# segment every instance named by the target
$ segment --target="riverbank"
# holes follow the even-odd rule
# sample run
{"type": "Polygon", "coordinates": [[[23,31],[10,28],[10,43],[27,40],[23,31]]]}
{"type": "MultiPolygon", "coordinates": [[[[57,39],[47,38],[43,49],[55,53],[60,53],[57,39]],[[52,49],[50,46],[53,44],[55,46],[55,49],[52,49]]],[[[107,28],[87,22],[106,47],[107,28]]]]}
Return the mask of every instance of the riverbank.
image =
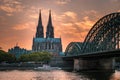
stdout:
{"type": "Polygon", "coordinates": [[[43,66],[41,64],[27,63],[14,63],[8,64],[9,63],[5,64],[0,64],[0,70],[33,70],[35,68],[33,67],[38,67],[43,66]]]}
{"type": "Polygon", "coordinates": [[[0,71],[9,70],[34,70],[34,67],[0,67],[0,71]]]}
{"type": "MultiPolygon", "coordinates": [[[[44,66],[40,64],[30,63],[13,63],[15,64],[11,63],[13,64],[0,64],[0,71],[7,70],[35,70],[35,68],[42,67],[44,66]]],[[[73,69],[66,67],[59,67],[57,68],[62,68],[60,69],[65,70],[72,71],[73,69]]],[[[52,67],[56,67],[58,66],[50,66],[52,69],[52,67]]]]}

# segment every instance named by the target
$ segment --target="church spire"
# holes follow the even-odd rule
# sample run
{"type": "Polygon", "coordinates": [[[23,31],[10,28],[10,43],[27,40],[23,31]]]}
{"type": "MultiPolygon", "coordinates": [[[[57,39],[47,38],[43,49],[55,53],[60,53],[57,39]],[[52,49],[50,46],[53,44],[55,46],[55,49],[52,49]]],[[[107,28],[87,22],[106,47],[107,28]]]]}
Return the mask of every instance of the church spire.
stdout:
{"type": "Polygon", "coordinates": [[[49,16],[48,25],[51,25],[52,27],[52,21],[51,14],[51,10],[49,10],[49,16]]]}
{"type": "Polygon", "coordinates": [[[44,38],[43,28],[42,24],[41,11],[40,9],[39,13],[39,17],[37,29],[36,36],[36,38],[44,38]]]}
{"type": "Polygon", "coordinates": [[[39,10],[39,16],[38,25],[42,25],[41,13],[41,10],[39,10]]]}
{"type": "Polygon", "coordinates": [[[48,23],[47,27],[46,38],[54,38],[54,29],[52,23],[51,10],[49,10],[49,16],[48,23]]]}

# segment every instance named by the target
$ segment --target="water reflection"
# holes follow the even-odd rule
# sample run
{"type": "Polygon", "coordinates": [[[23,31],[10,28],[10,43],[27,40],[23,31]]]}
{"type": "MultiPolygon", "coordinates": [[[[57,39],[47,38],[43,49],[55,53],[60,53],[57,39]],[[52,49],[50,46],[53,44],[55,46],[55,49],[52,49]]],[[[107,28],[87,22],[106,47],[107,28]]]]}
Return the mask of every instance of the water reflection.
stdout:
{"type": "Polygon", "coordinates": [[[0,71],[0,80],[120,80],[120,72],[118,71],[114,72],[116,73],[108,72],[101,72],[89,71],[76,73],[74,72],[67,72],[62,70],[46,71],[35,71],[29,70],[23,71],[13,70],[11,71],[0,71]]]}
{"type": "Polygon", "coordinates": [[[34,77],[34,79],[39,80],[80,80],[80,76],[79,76],[75,73],[70,72],[66,72],[61,70],[57,71],[59,70],[53,70],[55,71],[46,72],[38,73],[40,72],[36,73],[36,77],[34,77]]]}
{"type": "Polygon", "coordinates": [[[110,80],[110,78],[113,73],[112,71],[83,71],[85,72],[81,72],[78,74],[84,77],[88,79],[86,80],[110,80]]]}

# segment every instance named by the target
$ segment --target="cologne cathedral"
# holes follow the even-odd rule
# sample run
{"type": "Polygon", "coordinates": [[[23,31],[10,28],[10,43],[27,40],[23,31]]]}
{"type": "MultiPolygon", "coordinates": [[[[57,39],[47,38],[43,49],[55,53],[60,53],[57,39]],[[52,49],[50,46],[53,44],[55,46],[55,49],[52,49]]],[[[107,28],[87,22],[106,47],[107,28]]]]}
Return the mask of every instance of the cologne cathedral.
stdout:
{"type": "Polygon", "coordinates": [[[35,37],[33,39],[32,51],[34,52],[45,51],[52,53],[54,54],[52,55],[56,55],[57,54],[58,56],[61,51],[62,53],[62,45],[61,38],[54,38],[54,28],[52,22],[51,11],[49,11],[49,17],[46,31],[46,35],[44,38],[44,31],[42,23],[41,12],[40,10],[39,17],[38,24],[35,37]]]}

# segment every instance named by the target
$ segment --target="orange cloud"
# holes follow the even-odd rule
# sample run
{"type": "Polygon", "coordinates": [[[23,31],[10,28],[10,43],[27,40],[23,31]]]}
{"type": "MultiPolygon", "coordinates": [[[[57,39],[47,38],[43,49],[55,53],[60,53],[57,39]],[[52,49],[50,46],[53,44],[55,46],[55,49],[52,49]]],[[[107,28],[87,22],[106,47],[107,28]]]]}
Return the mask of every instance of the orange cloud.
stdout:
{"type": "Polygon", "coordinates": [[[87,28],[87,30],[91,28],[95,22],[96,21],[91,21],[88,16],[85,16],[83,19],[83,21],[77,22],[74,23],[79,26],[84,30],[86,30],[87,28]]]}
{"type": "Polygon", "coordinates": [[[60,25],[67,27],[74,25],[71,23],[63,23],[60,25]]]}
{"type": "Polygon", "coordinates": [[[65,15],[72,18],[72,19],[76,19],[77,15],[75,12],[68,11],[63,14],[65,15]]]}
{"type": "Polygon", "coordinates": [[[56,2],[55,3],[59,5],[64,5],[72,1],[70,0],[56,0],[56,2]]]}
{"type": "Polygon", "coordinates": [[[8,6],[0,6],[0,9],[6,11],[6,12],[10,12],[10,13],[15,11],[15,9],[8,6]]]}
{"type": "Polygon", "coordinates": [[[120,0],[109,0],[112,2],[118,2],[120,0]]]}
{"type": "Polygon", "coordinates": [[[1,5],[0,6],[0,10],[2,10],[8,13],[6,14],[9,16],[11,16],[13,12],[21,12],[23,9],[24,8],[21,4],[21,3],[16,0],[3,0],[3,4],[1,5]]]}
{"type": "Polygon", "coordinates": [[[35,31],[33,28],[35,28],[35,23],[33,22],[25,22],[27,23],[18,24],[13,27],[14,30],[22,30],[29,29],[35,31]]]}
{"type": "MultiPolygon", "coordinates": [[[[34,19],[38,19],[39,15],[39,9],[35,8],[37,7],[31,6],[33,7],[28,7],[30,8],[26,10],[25,15],[27,18],[28,19],[29,18],[34,19]]],[[[40,7],[40,9],[41,9],[41,8],[40,7]]]]}

